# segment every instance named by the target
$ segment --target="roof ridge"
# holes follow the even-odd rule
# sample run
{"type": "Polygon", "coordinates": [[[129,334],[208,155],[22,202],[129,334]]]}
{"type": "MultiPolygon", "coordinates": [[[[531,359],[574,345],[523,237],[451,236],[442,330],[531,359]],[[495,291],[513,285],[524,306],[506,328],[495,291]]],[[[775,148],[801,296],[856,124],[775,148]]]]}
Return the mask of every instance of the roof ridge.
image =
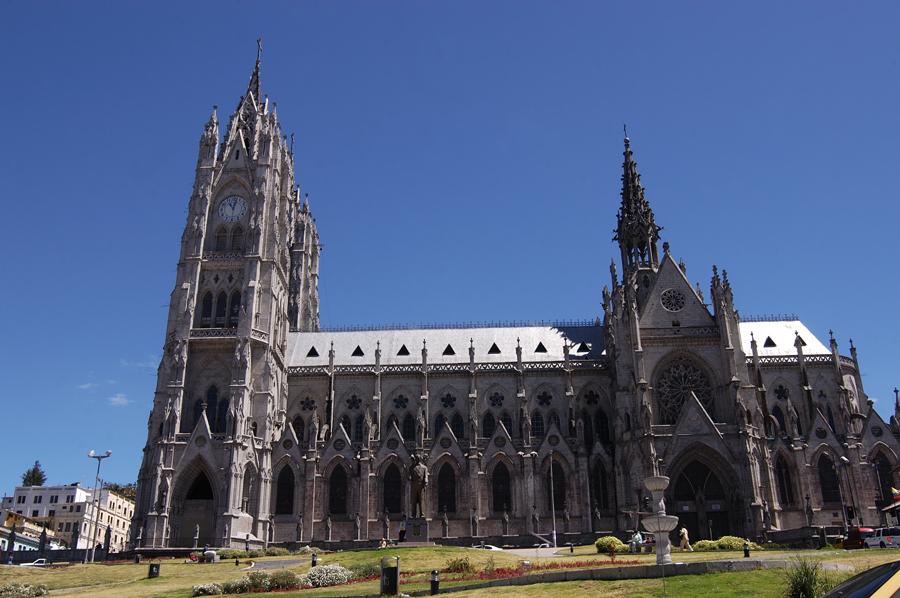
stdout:
{"type": "MultiPolygon", "coordinates": [[[[594,320],[588,319],[556,320],[521,321],[472,322],[440,323],[392,324],[325,326],[319,328],[318,332],[352,332],[375,331],[392,331],[456,329],[503,328],[530,327],[578,327],[601,326],[599,318],[594,320]]],[[[292,328],[291,332],[301,332],[292,328]]]]}

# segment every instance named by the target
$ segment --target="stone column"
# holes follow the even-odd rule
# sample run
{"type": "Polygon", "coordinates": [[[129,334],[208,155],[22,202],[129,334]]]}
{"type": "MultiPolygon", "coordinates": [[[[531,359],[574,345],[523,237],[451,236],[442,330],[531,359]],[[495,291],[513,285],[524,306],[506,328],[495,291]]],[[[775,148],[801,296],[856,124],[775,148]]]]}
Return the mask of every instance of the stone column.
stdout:
{"type": "Polygon", "coordinates": [[[531,516],[532,506],[535,505],[534,478],[534,458],[536,454],[534,453],[524,456],[524,472],[523,476],[524,504],[520,506],[519,516],[526,521],[525,530],[528,533],[536,533],[531,516]]]}

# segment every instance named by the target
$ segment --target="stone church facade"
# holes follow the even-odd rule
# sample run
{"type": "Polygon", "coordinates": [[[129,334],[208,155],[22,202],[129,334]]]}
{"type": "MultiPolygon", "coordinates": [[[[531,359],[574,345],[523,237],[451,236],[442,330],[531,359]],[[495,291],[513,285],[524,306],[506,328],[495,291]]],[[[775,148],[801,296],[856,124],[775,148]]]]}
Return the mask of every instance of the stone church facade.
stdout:
{"type": "Polygon", "coordinates": [[[432,537],[548,534],[555,515],[558,529],[573,532],[622,532],[633,527],[644,500],[643,478],[654,473],[671,477],[666,503],[697,538],[734,534],[757,538],[766,530],[816,525],[879,524],[892,485],[899,486],[897,422],[884,423],[865,396],[855,347],[843,356],[833,336],[824,344],[796,318],[741,320],[727,273],[713,269],[708,295],[688,281],[685,268],[662,243],[626,137],[616,238],[621,254],[603,294],[603,320],[538,325],[330,331],[319,329],[318,282],[320,242],[310,208],[295,182],[292,150],[274,109],[260,92],[259,58],[246,91],[223,132],[214,110],[202,133],[152,411],[149,418],[131,537],[139,547],[236,546],[302,541],[373,539],[396,535],[399,519],[410,510],[410,472],[414,459],[424,463],[430,476],[423,502],[432,537]]]}

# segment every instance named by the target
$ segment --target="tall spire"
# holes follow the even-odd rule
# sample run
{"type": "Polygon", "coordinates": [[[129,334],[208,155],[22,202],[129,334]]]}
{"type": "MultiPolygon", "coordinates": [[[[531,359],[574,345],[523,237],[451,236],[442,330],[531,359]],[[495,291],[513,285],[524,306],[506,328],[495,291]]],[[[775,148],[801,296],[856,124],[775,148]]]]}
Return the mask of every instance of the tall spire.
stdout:
{"type": "Polygon", "coordinates": [[[658,267],[659,261],[657,245],[661,228],[656,225],[654,215],[644,195],[644,191],[630,145],[626,129],[624,140],[624,155],[621,198],[621,204],[618,214],[614,240],[618,240],[622,254],[623,267],[630,269],[642,266],[658,267]]]}
{"type": "Polygon", "coordinates": [[[262,47],[262,39],[261,37],[257,39],[257,51],[255,65],[248,85],[247,94],[248,98],[252,94],[253,101],[258,103],[261,101],[260,88],[260,70],[262,47]]]}

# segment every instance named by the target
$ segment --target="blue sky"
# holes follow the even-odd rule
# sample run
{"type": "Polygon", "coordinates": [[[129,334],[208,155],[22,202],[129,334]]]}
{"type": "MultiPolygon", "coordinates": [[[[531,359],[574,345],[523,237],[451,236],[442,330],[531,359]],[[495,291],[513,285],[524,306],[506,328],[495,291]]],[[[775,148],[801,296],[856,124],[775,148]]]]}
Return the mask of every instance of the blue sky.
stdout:
{"type": "Polygon", "coordinates": [[[32,461],[41,459],[52,483],[92,482],[91,448],[115,452],[104,464],[104,478],[133,481],[139,465],[200,131],[214,103],[225,119],[246,87],[258,35],[264,38],[263,85],[295,141],[300,182],[309,194],[325,247],[320,280],[322,320],[326,325],[595,317],[615,246],[611,240],[618,200],[623,123],[627,123],[649,199],[675,256],[686,260],[688,276],[707,290],[713,262],[728,270],[742,314],[797,312],[823,341],[832,327],[846,355],[850,336],[859,348],[866,390],[885,416],[893,411],[892,389],[899,381],[896,238],[900,212],[896,175],[900,157],[900,5],[894,2],[682,2],[328,2],[274,3],[14,3],[5,5],[0,32],[4,124],[0,156],[0,189],[8,242],[1,304],[8,341],[2,344],[4,458],[0,462],[0,491],[9,492],[32,461]]]}

